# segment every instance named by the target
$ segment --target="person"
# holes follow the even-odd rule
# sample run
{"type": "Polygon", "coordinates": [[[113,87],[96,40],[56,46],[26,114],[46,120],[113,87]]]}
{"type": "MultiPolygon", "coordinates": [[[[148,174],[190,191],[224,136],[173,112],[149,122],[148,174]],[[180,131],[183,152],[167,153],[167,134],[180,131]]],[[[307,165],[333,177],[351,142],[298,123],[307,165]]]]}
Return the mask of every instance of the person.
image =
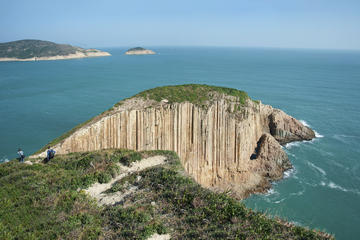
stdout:
{"type": "Polygon", "coordinates": [[[50,161],[50,159],[54,158],[56,151],[50,148],[50,147],[49,145],[47,152],[47,158],[43,160],[45,160],[45,164],[46,163],[50,161]]]}
{"type": "Polygon", "coordinates": [[[25,162],[24,161],[25,156],[23,151],[19,148],[17,153],[19,156],[18,160],[21,162],[25,162]]]}

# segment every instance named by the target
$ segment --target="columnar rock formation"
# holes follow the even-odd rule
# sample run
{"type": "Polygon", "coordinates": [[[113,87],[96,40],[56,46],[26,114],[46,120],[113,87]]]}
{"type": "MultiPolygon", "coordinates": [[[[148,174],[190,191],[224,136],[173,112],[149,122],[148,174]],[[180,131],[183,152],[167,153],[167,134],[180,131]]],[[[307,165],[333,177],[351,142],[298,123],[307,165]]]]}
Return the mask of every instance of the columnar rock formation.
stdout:
{"type": "MultiPolygon", "coordinates": [[[[177,152],[186,171],[198,182],[204,186],[222,190],[231,189],[237,197],[241,198],[254,191],[260,191],[269,186],[269,181],[282,178],[284,170],[291,168],[291,164],[279,143],[305,139],[309,140],[315,136],[313,131],[285,113],[270,106],[257,103],[247,99],[245,104],[240,104],[236,97],[219,94],[205,108],[187,101],[170,103],[165,99],[161,102],[136,97],[123,101],[122,104],[97,117],[64,139],[54,147],[57,152],[61,154],[112,148],[125,148],[137,150],[172,150],[177,152]]],[[[39,155],[44,156],[45,152],[39,155]]]]}

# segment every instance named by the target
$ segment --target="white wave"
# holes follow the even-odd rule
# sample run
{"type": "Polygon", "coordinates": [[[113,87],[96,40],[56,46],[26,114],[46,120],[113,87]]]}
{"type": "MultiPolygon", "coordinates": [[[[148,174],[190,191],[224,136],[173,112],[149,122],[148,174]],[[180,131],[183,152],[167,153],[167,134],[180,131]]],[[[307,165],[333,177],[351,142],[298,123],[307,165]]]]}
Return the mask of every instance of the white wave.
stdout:
{"type": "MultiPolygon", "coordinates": [[[[354,140],[350,138],[352,138],[359,139],[360,137],[360,136],[348,135],[340,134],[336,134],[331,137],[343,143],[347,144],[351,144],[354,140]]],[[[358,149],[353,149],[356,150],[358,149]]]]}
{"type": "Polygon", "coordinates": [[[293,168],[286,170],[284,173],[284,178],[283,176],[284,180],[286,178],[288,178],[295,173],[295,168],[293,168]]]}
{"type": "Polygon", "coordinates": [[[286,150],[287,149],[291,149],[292,147],[296,147],[300,145],[301,142],[291,142],[286,144],[285,145],[286,150]]]}
{"type": "Polygon", "coordinates": [[[281,199],[277,201],[273,202],[276,204],[283,202],[285,199],[286,201],[286,198],[282,198],[284,199],[281,199]]]}
{"type": "Polygon", "coordinates": [[[273,188],[269,188],[271,189],[268,189],[266,193],[263,195],[267,196],[272,195],[277,193],[273,188]]]}
{"type": "Polygon", "coordinates": [[[320,186],[326,186],[332,189],[334,189],[345,192],[349,192],[360,195],[360,191],[355,189],[347,189],[331,181],[327,184],[323,182],[319,183],[322,185],[320,186]]]}
{"type": "Polygon", "coordinates": [[[346,192],[350,191],[338,185],[333,182],[330,182],[328,185],[329,187],[333,189],[336,189],[346,192]]]}
{"type": "Polygon", "coordinates": [[[313,187],[317,187],[318,185],[318,184],[305,181],[303,181],[301,182],[309,186],[313,187]]]}
{"type": "Polygon", "coordinates": [[[348,138],[360,138],[360,136],[351,135],[339,134],[335,134],[334,137],[337,136],[335,137],[348,138]]]}
{"type": "MultiPolygon", "coordinates": [[[[305,126],[311,128],[311,125],[309,124],[304,120],[299,120],[299,122],[300,122],[305,126]]],[[[315,137],[318,138],[323,138],[324,136],[317,132],[318,131],[313,130],[315,134],[315,137]]]]}
{"type": "Polygon", "coordinates": [[[299,120],[299,122],[300,122],[305,126],[310,128],[310,125],[304,120],[299,120]]]}
{"type": "Polygon", "coordinates": [[[321,173],[322,175],[326,176],[326,174],[325,170],[324,170],[321,168],[310,162],[307,162],[309,166],[310,166],[314,169],[315,169],[321,173]]]}
{"type": "Polygon", "coordinates": [[[322,138],[325,136],[323,135],[322,135],[316,131],[314,129],[315,137],[318,138],[322,138]]]}
{"type": "Polygon", "coordinates": [[[291,196],[300,196],[304,194],[305,190],[300,191],[295,193],[290,193],[291,196]]]}
{"type": "Polygon", "coordinates": [[[2,156],[4,157],[0,158],[0,163],[4,163],[3,162],[5,163],[10,161],[9,160],[6,156],[2,156]]]}

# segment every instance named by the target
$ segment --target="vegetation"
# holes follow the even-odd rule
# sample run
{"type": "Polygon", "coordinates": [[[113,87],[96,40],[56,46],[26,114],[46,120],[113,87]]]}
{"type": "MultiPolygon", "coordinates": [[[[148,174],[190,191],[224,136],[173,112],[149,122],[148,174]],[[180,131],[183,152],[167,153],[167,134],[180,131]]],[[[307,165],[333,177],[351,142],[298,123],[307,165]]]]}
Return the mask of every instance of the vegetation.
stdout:
{"type": "Polygon", "coordinates": [[[56,157],[47,164],[40,163],[32,165],[23,164],[16,161],[11,161],[0,165],[0,239],[145,239],[154,233],[170,233],[173,239],[327,239],[325,235],[317,232],[300,227],[286,225],[246,208],[243,204],[229,197],[225,194],[218,194],[202,188],[191,179],[186,176],[175,153],[167,151],[136,152],[128,150],[106,150],[97,152],[75,153],[56,157]],[[119,173],[119,163],[129,164],[142,158],[161,154],[168,158],[168,164],[151,168],[129,175],[113,185],[109,192],[124,191],[131,186],[135,186],[139,189],[115,206],[100,207],[81,190],[96,182],[106,182],[119,173]]]}
{"type": "Polygon", "coordinates": [[[231,88],[213,86],[196,84],[187,84],[185,85],[180,85],[159,87],[152,89],[147,90],[140,93],[133,97],[142,97],[146,99],[151,99],[156,101],[160,101],[164,99],[168,100],[171,103],[188,101],[196,105],[202,106],[207,105],[212,102],[216,98],[215,94],[221,94],[236,97],[238,101],[243,105],[249,97],[246,92],[231,88]]]}
{"type": "Polygon", "coordinates": [[[127,50],[127,52],[134,51],[143,51],[147,49],[140,47],[134,47],[136,48],[131,48],[127,50]]]}
{"type": "Polygon", "coordinates": [[[16,58],[23,59],[37,57],[45,57],[61,55],[67,55],[76,53],[76,51],[84,51],[84,49],[74,47],[70,45],[64,44],[58,44],[51,42],[47,41],[35,40],[20,40],[16,41],[4,43],[0,43],[0,58],[16,58]]]}

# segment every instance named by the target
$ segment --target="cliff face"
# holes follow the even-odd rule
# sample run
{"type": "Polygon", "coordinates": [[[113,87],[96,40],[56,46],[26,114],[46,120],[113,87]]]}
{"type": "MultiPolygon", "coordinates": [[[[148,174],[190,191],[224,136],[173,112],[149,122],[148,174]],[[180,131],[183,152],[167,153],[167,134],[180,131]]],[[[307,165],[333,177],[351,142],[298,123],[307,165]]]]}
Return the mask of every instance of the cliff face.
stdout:
{"type": "MultiPolygon", "coordinates": [[[[160,102],[138,98],[129,99],[105,114],[95,119],[66,138],[54,147],[57,153],[63,154],[71,152],[79,152],[113,148],[124,148],[136,150],[172,150],[177,152],[186,171],[199,183],[205,187],[222,190],[231,189],[235,196],[241,198],[254,191],[260,191],[269,186],[270,180],[282,178],[284,170],[291,168],[289,160],[279,144],[295,140],[310,139],[315,137],[313,131],[285,113],[270,106],[248,100],[240,108],[236,98],[223,95],[204,108],[189,102],[169,103],[165,99],[160,102]]],[[[38,156],[45,157],[45,151],[38,156]]]]}

